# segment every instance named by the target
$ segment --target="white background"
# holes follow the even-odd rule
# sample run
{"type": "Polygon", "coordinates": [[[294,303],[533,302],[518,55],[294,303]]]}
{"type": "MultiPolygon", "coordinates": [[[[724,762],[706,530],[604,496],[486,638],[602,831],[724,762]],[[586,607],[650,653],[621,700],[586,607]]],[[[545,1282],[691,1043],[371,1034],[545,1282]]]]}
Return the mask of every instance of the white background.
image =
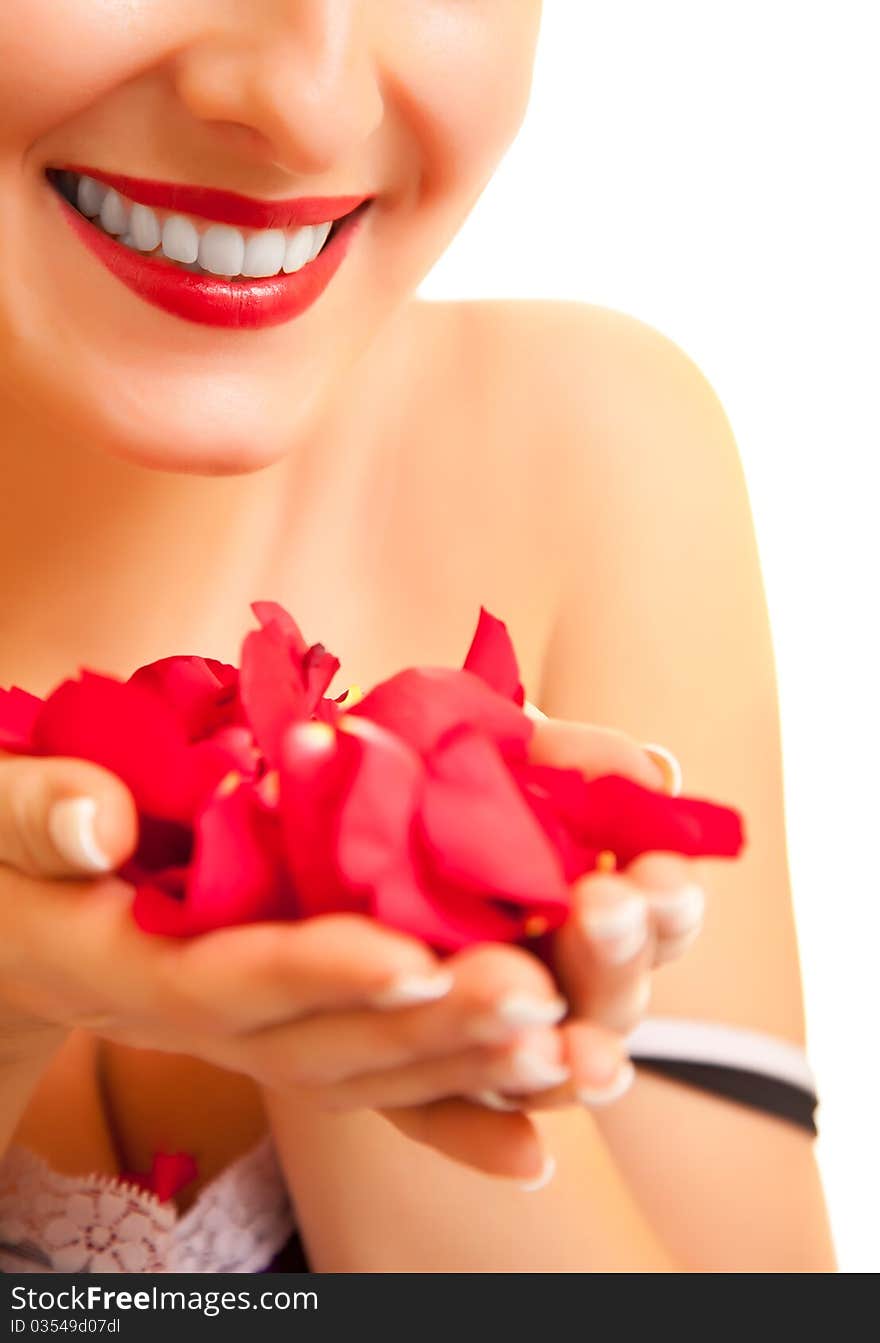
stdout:
{"type": "Polygon", "coordinates": [[[880,101],[873,22],[880,19],[875,0],[547,0],[531,108],[522,132],[459,238],[422,287],[425,297],[557,297],[599,303],[634,314],[683,346],[713,384],[731,421],[747,471],[774,630],[782,713],[790,855],[807,999],[810,1055],[821,1095],[819,1152],[842,1269],[868,1271],[880,1269],[880,1107],[876,949],[880,927],[880,879],[868,839],[880,837],[880,684],[876,464],[880,435],[877,405],[880,217],[876,203],[880,101]]]}

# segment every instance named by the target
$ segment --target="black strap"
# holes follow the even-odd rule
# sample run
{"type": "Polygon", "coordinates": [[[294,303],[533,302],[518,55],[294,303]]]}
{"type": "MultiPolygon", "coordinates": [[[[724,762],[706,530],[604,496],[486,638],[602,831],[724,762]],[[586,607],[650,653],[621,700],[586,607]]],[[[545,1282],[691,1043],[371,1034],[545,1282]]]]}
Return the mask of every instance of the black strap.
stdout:
{"type": "Polygon", "coordinates": [[[720,1064],[635,1055],[631,1059],[636,1066],[762,1111],[791,1122],[816,1136],[815,1110],[819,1101],[813,1092],[787,1080],[752,1070],[720,1064]]]}

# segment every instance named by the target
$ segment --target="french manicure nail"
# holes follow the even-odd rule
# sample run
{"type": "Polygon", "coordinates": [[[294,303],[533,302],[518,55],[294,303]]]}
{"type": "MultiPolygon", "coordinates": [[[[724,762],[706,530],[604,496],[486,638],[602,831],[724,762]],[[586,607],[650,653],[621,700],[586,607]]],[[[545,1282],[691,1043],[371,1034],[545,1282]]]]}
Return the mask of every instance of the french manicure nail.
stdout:
{"type": "Polygon", "coordinates": [[[603,1088],[591,1088],[582,1086],[577,1089],[577,1096],[581,1103],[589,1107],[597,1107],[609,1104],[620,1098],[631,1086],[635,1077],[635,1069],[631,1062],[627,1060],[622,1063],[617,1073],[609,1085],[603,1088]]]}
{"type": "Polygon", "coordinates": [[[519,1106],[505,1099],[500,1092],[489,1090],[472,1093],[471,1099],[488,1108],[503,1112],[509,1112],[518,1110],[519,1106]]]}
{"type": "Polygon", "coordinates": [[[66,861],[79,868],[95,872],[109,872],[113,867],[112,861],[99,845],[95,830],[95,819],[97,811],[97,801],[91,797],[84,796],[63,799],[54,803],[49,811],[47,823],[50,837],[58,852],[66,861]]]}
{"type": "Polygon", "coordinates": [[[663,934],[669,936],[686,933],[698,926],[703,916],[705,901],[704,889],[695,884],[690,884],[673,892],[654,892],[649,896],[653,910],[663,920],[663,934]]]}
{"type": "Polygon", "coordinates": [[[647,910],[645,902],[637,898],[626,898],[604,906],[592,906],[584,910],[581,916],[581,924],[590,940],[601,944],[605,958],[615,964],[629,960],[642,950],[647,940],[648,931],[647,910]]]}
{"type": "Polygon", "coordinates": [[[509,1072],[509,1079],[505,1084],[505,1090],[513,1091],[521,1089],[529,1091],[545,1090],[561,1085],[571,1078],[571,1071],[567,1066],[549,1061],[528,1048],[523,1048],[516,1051],[507,1061],[509,1072]]]}
{"type": "Polygon", "coordinates": [[[507,1025],[518,1028],[549,1026],[557,1024],[566,1014],[568,1006],[565,1000],[559,997],[552,999],[542,999],[522,993],[511,992],[498,1000],[494,1007],[494,1014],[507,1025]]]}
{"type": "Polygon", "coordinates": [[[554,1177],[557,1167],[556,1158],[551,1154],[547,1154],[540,1174],[532,1180],[520,1183],[520,1188],[526,1192],[534,1192],[548,1185],[554,1177]]]}
{"type": "Polygon", "coordinates": [[[682,788],[682,771],[679,761],[669,749],[656,743],[643,743],[642,748],[653,760],[660,770],[664,778],[664,791],[671,796],[679,796],[682,788]]]}
{"type": "Polygon", "coordinates": [[[392,980],[386,987],[375,994],[369,1000],[371,1005],[380,1009],[391,1009],[428,1003],[439,1000],[448,994],[453,987],[454,979],[451,973],[442,971],[432,975],[404,974],[392,980]]]}

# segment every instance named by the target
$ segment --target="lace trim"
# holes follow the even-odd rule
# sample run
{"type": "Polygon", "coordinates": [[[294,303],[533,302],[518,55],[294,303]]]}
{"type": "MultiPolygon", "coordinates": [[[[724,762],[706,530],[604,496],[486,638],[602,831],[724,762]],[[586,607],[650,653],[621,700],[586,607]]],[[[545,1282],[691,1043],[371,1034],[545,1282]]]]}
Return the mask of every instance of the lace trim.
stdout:
{"type": "Polygon", "coordinates": [[[43,1157],[21,1144],[12,1144],[0,1161],[0,1270],[7,1272],[126,1272],[253,1273],[265,1268],[295,1228],[294,1212],[271,1134],[266,1135],[205,1185],[190,1208],[181,1215],[173,1204],[161,1202],[154,1193],[126,1183],[119,1176],[96,1173],[70,1176],[54,1170],[43,1157]]]}

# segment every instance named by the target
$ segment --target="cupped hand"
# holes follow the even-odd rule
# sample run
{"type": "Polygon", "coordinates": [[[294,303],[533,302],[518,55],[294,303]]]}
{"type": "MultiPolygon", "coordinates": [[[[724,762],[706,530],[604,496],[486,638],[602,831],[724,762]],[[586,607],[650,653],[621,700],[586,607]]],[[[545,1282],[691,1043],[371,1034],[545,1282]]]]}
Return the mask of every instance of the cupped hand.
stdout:
{"type": "MultiPolygon", "coordinates": [[[[701,928],[705,898],[689,860],[675,853],[653,852],[640,855],[622,871],[594,870],[573,886],[571,916],[552,938],[552,960],[560,991],[566,998],[570,1012],[560,1032],[560,1061],[570,1073],[561,1083],[514,1094],[507,1090],[485,1092],[478,1098],[483,1104],[499,1110],[553,1108],[578,1102],[595,1107],[619,1099],[635,1076],[625,1054],[623,1037],[637,1025],[649,1005],[653,970],[679,957],[695,942],[701,928]]],[[[588,780],[613,772],[648,787],[671,793],[680,792],[680,769],[665,747],[646,747],[616,730],[550,718],[527,706],[535,725],[529,756],[534,762],[579,770],[588,780]]]]}
{"type": "Polygon", "coordinates": [[[474,947],[442,963],[424,944],[366,918],[344,915],[218,929],[188,940],[144,934],[131,918],[132,888],[113,874],[135,848],[138,816],[124,783],[103,768],[80,760],[0,756],[0,1066],[10,1058],[49,1056],[77,1026],[124,1045],[189,1055],[248,1076],[275,1092],[307,1095],[326,1109],[377,1108],[407,1134],[466,1164],[495,1174],[527,1178],[540,1169],[543,1158],[536,1133],[526,1116],[498,1114],[455,1096],[547,1086],[567,1075],[556,1023],[567,1010],[546,968],[526,950],[492,945],[474,947]]]}

